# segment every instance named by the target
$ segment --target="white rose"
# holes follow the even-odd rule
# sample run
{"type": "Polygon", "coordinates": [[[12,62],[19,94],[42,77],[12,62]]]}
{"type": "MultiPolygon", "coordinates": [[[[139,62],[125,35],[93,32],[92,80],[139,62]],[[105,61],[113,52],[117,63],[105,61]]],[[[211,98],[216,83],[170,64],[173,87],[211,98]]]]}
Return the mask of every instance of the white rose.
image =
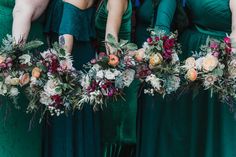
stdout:
{"type": "Polygon", "coordinates": [[[69,60],[64,60],[60,61],[60,66],[62,70],[73,70],[73,65],[72,60],[68,59],[69,60]]]}
{"type": "Polygon", "coordinates": [[[43,104],[47,106],[53,103],[52,99],[50,97],[47,93],[43,92],[40,94],[40,100],[39,100],[41,104],[43,104]]]}
{"type": "Polygon", "coordinates": [[[59,85],[57,81],[55,80],[50,79],[50,81],[49,79],[44,87],[44,91],[50,95],[50,96],[57,95],[61,95],[62,91],[60,90],[56,90],[57,88],[61,88],[57,85],[59,85]]]}
{"type": "Polygon", "coordinates": [[[19,93],[18,89],[14,87],[12,87],[9,92],[9,95],[12,97],[17,96],[19,93]]]}
{"type": "Polygon", "coordinates": [[[85,89],[87,89],[90,85],[90,77],[88,75],[84,75],[80,81],[81,82],[81,86],[85,89]]]}
{"type": "Polygon", "coordinates": [[[112,72],[110,70],[106,70],[105,73],[105,78],[109,80],[114,80],[116,75],[112,72]]]}
{"type": "Polygon", "coordinates": [[[97,72],[96,77],[98,80],[103,79],[104,75],[103,71],[101,70],[97,72]]]}
{"type": "Polygon", "coordinates": [[[196,61],[196,69],[198,70],[202,70],[203,59],[204,59],[202,56],[200,59],[199,57],[196,61]]]}

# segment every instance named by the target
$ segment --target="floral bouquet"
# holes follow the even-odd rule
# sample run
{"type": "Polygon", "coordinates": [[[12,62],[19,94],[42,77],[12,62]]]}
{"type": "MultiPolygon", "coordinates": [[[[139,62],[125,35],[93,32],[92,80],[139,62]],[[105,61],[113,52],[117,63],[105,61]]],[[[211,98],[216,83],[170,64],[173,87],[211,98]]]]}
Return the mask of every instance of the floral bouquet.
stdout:
{"type": "Polygon", "coordinates": [[[17,105],[17,99],[20,92],[19,93],[19,88],[20,88],[28,84],[30,80],[29,79],[28,67],[32,65],[31,60],[32,54],[30,50],[37,48],[43,44],[42,42],[38,41],[33,41],[26,43],[23,44],[23,41],[16,44],[14,38],[7,34],[7,38],[3,39],[3,44],[0,49],[0,95],[10,97],[8,98],[12,99],[14,104],[17,105]]]}
{"type": "Polygon", "coordinates": [[[224,40],[220,41],[215,39],[208,38],[205,45],[201,46],[201,51],[192,54],[194,55],[186,59],[184,64],[182,67],[182,72],[185,76],[187,83],[194,82],[200,82],[204,89],[210,89],[211,93],[212,94],[217,92],[222,101],[227,103],[231,105],[233,104],[236,97],[236,54],[232,53],[230,38],[225,36],[224,40]]]}
{"type": "Polygon", "coordinates": [[[118,43],[113,36],[109,34],[108,36],[108,40],[107,44],[109,44],[115,53],[108,54],[101,52],[96,59],[91,60],[91,62],[85,65],[85,72],[81,72],[81,77],[80,82],[83,89],[80,98],[80,102],[76,106],[80,109],[84,103],[89,103],[94,106],[94,110],[99,110],[97,109],[103,108],[103,104],[107,104],[107,100],[116,100],[119,98],[125,99],[123,97],[123,89],[130,86],[130,85],[134,79],[135,73],[134,67],[136,62],[135,61],[130,54],[134,52],[137,48],[136,44],[128,43],[128,41],[122,40],[118,43]]]}
{"type": "Polygon", "coordinates": [[[73,106],[71,106],[79,101],[77,95],[80,91],[80,87],[78,78],[78,74],[73,67],[72,62],[73,62],[70,54],[65,52],[59,45],[55,43],[52,49],[48,49],[47,51],[40,53],[40,57],[36,58],[31,70],[30,86],[28,87],[26,91],[28,95],[30,102],[28,108],[28,112],[33,112],[41,109],[43,112],[42,117],[46,111],[50,112],[51,116],[56,115],[58,116],[66,111],[70,110],[73,106]]]}
{"type": "Polygon", "coordinates": [[[151,35],[143,45],[143,48],[138,50],[136,53],[135,58],[139,65],[136,70],[137,72],[136,76],[142,80],[146,83],[146,88],[144,89],[144,93],[152,95],[156,93],[164,95],[169,94],[175,91],[179,88],[180,84],[180,79],[179,75],[180,67],[178,54],[181,53],[180,46],[177,42],[177,33],[170,33],[169,35],[165,35],[165,32],[161,31],[158,32],[151,30],[151,35]]]}

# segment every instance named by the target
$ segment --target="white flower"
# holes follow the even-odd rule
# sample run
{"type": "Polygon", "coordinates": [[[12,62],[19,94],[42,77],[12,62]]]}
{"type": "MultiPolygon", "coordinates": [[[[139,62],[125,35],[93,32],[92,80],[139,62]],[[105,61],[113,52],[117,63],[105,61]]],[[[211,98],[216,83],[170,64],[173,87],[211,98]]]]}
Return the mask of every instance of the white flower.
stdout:
{"type": "Polygon", "coordinates": [[[61,95],[62,91],[60,88],[58,80],[54,79],[53,81],[53,79],[49,79],[44,87],[44,90],[47,94],[51,96],[56,95],[61,95]]]}
{"type": "Polygon", "coordinates": [[[149,44],[146,42],[143,43],[143,48],[146,49],[150,48],[149,47],[149,44]]]}
{"type": "Polygon", "coordinates": [[[5,84],[10,85],[11,83],[11,76],[10,75],[6,77],[5,80],[5,84]]]}
{"type": "Polygon", "coordinates": [[[198,70],[202,70],[202,66],[204,58],[205,57],[200,57],[202,58],[198,58],[196,61],[196,69],[198,70]]]}
{"type": "Polygon", "coordinates": [[[47,106],[53,103],[52,99],[50,97],[47,93],[43,92],[40,94],[40,100],[39,100],[41,104],[43,104],[47,106]]]}
{"type": "Polygon", "coordinates": [[[146,82],[150,82],[150,83],[154,89],[160,90],[161,88],[161,80],[154,75],[152,74],[148,76],[147,77],[145,80],[146,82]]]}
{"type": "Polygon", "coordinates": [[[93,65],[93,67],[91,69],[95,71],[99,71],[101,68],[101,66],[97,64],[93,65]]]}
{"type": "Polygon", "coordinates": [[[129,87],[132,82],[133,82],[135,74],[135,70],[131,69],[126,69],[122,74],[124,83],[126,87],[129,87]]]}
{"type": "Polygon", "coordinates": [[[178,53],[173,53],[172,55],[172,59],[171,64],[175,64],[179,62],[179,58],[177,54],[178,53]]]}
{"type": "Polygon", "coordinates": [[[98,71],[96,75],[96,79],[100,80],[103,79],[104,75],[103,71],[101,70],[99,71],[98,71]]]}
{"type": "Polygon", "coordinates": [[[31,60],[31,56],[27,54],[25,54],[19,57],[20,61],[21,64],[25,64],[29,66],[31,66],[32,65],[31,60]]]}
{"type": "Polygon", "coordinates": [[[19,93],[18,89],[14,87],[12,87],[9,92],[9,95],[12,97],[17,96],[19,93]]]}
{"type": "Polygon", "coordinates": [[[105,78],[109,80],[114,80],[116,76],[115,73],[111,72],[110,70],[106,70],[105,73],[105,78]]]}

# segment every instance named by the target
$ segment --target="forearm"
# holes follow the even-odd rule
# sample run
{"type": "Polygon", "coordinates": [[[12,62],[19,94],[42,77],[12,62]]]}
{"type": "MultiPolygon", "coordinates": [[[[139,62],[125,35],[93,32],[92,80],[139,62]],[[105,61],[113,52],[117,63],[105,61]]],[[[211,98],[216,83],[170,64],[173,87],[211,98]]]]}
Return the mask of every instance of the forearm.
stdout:
{"type": "Polygon", "coordinates": [[[158,7],[157,11],[157,15],[156,20],[155,27],[159,29],[162,29],[169,32],[170,31],[170,27],[175,13],[176,7],[176,0],[161,0],[158,7]]]}
{"type": "Polygon", "coordinates": [[[230,0],[230,7],[232,15],[232,32],[235,31],[236,31],[236,0],[230,0]]]}
{"type": "Polygon", "coordinates": [[[15,6],[13,12],[13,19],[12,34],[16,41],[16,42],[20,42],[18,41],[22,40],[26,41],[30,30],[31,24],[31,22],[39,17],[43,12],[45,10],[49,0],[16,0],[15,6]]]}

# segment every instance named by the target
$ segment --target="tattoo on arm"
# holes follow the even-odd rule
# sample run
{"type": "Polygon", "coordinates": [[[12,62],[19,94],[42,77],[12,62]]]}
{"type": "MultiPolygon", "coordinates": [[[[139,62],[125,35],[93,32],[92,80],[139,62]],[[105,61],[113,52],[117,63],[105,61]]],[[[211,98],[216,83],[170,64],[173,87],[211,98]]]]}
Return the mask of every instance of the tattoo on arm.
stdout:
{"type": "Polygon", "coordinates": [[[59,44],[60,46],[64,46],[65,44],[65,39],[63,35],[59,36],[59,44]]]}

